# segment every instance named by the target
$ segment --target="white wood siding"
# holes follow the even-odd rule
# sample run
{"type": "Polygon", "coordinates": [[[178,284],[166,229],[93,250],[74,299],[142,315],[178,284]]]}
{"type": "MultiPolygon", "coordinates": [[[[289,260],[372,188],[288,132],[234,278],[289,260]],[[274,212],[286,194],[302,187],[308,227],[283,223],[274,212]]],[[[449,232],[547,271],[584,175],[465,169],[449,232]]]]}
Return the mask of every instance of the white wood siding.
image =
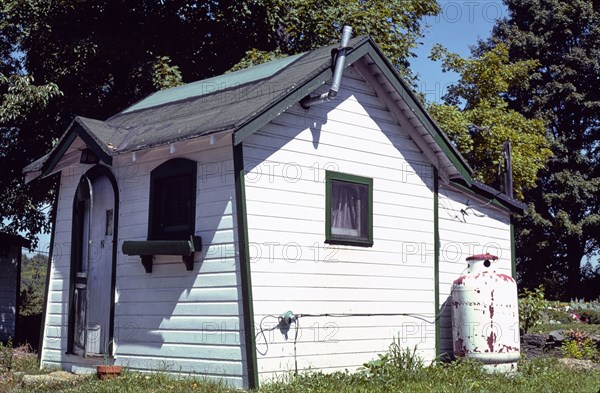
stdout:
{"type": "MultiPolygon", "coordinates": [[[[46,315],[41,353],[42,367],[59,367],[70,371],[80,358],[64,354],[67,350],[67,341],[69,293],[72,217],[74,196],[81,177],[91,166],[87,165],[70,165],[61,172],[60,188],[56,214],[56,222],[54,230],[54,243],[50,266],[50,278],[48,292],[48,300],[46,306],[46,315]]],[[[78,137],[73,143],[67,154],[84,145],[78,137]]]]}
{"type": "MultiPolygon", "coordinates": [[[[431,165],[356,70],[352,66],[345,71],[339,96],[335,101],[318,105],[306,111],[297,104],[244,141],[244,161],[255,323],[267,329],[277,324],[277,316],[289,310],[297,314],[352,313],[418,313],[433,321],[434,307],[433,235],[433,185],[431,165]],[[374,247],[337,246],[325,244],[325,173],[326,169],[374,179],[374,247]],[[422,254],[411,253],[415,246],[427,251],[422,254]]],[[[435,341],[433,325],[408,316],[374,317],[304,317],[300,319],[296,356],[299,369],[354,370],[386,350],[394,337],[400,336],[402,346],[418,347],[420,355],[426,359],[434,358],[435,341]]],[[[262,334],[257,339],[259,377],[262,381],[294,369],[294,325],[285,337],[278,329],[267,333],[268,351],[262,334]]]]}
{"type": "Polygon", "coordinates": [[[18,270],[18,265],[21,251],[21,247],[9,245],[6,249],[6,256],[0,256],[0,341],[6,341],[11,338],[15,337],[17,293],[18,284],[17,280],[18,270]]]}
{"type": "MultiPolygon", "coordinates": [[[[160,370],[188,374],[200,374],[206,377],[224,380],[234,386],[240,387],[244,385],[246,370],[243,357],[243,342],[240,338],[242,329],[239,272],[235,246],[236,241],[235,196],[231,141],[230,133],[216,137],[216,144],[210,145],[208,137],[175,144],[175,152],[171,154],[168,146],[137,152],[135,162],[131,153],[115,157],[111,170],[115,175],[119,188],[118,240],[116,297],[114,331],[116,347],[115,361],[131,370],[150,371],[160,370]],[[198,162],[196,213],[196,234],[202,236],[203,252],[196,254],[193,271],[187,271],[180,257],[155,256],[152,274],[146,274],[138,256],[123,255],[121,248],[124,240],[146,240],[148,232],[148,217],[150,172],[166,160],[178,157],[187,158],[198,162]]],[[[54,258],[51,279],[43,354],[43,366],[57,365],[69,370],[94,364],[80,357],[65,354],[67,346],[67,316],[70,261],[71,217],[74,192],[84,168],[77,164],[64,170],[74,174],[63,178],[58,209],[54,258]]]]}
{"type": "Polygon", "coordinates": [[[466,258],[475,254],[489,253],[498,256],[495,266],[498,272],[511,275],[511,250],[510,227],[510,215],[494,207],[489,200],[477,198],[440,183],[439,192],[440,276],[440,306],[442,310],[440,321],[441,331],[441,352],[453,353],[452,338],[451,311],[449,303],[445,308],[445,302],[449,301],[453,281],[459,277],[467,268],[466,258]]]}

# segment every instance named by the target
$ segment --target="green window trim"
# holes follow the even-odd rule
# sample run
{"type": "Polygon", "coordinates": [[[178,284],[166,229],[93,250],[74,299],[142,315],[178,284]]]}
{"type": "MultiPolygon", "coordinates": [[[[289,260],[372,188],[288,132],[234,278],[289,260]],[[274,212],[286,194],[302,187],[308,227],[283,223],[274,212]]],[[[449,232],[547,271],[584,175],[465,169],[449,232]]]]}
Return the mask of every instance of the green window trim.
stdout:
{"type": "Polygon", "coordinates": [[[325,218],[325,243],[331,244],[356,246],[365,247],[369,247],[373,246],[373,179],[365,177],[350,174],[331,171],[326,171],[326,195],[325,218]],[[367,208],[367,238],[355,238],[347,236],[332,234],[332,213],[331,215],[332,203],[333,185],[334,181],[345,182],[354,184],[367,186],[367,197],[368,201],[367,208]]]}

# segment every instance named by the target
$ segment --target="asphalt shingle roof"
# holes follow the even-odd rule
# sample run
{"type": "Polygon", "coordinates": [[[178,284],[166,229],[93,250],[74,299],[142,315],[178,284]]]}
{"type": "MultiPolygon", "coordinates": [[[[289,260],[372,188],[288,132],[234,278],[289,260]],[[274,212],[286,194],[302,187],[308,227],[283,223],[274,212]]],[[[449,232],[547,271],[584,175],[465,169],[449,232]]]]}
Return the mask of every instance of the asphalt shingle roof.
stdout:
{"type": "MultiPolygon", "coordinates": [[[[313,75],[332,66],[332,50],[338,46],[333,45],[229,74],[197,82],[184,86],[155,93],[104,122],[106,126],[121,131],[113,134],[109,141],[116,148],[116,152],[125,152],[183,140],[229,129],[236,129],[254,116],[304,82],[311,79],[313,75]]],[[[92,132],[109,133],[103,125],[98,124],[98,129],[92,128],[92,132]]],[[[364,36],[351,40],[350,45],[355,45],[369,38],[364,36]]]]}
{"type": "MultiPolygon", "coordinates": [[[[59,142],[50,153],[27,166],[23,172],[40,172],[44,176],[50,173],[74,140],[78,135],[107,165],[112,165],[112,155],[168,144],[227,130],[234,131],[234,144],[240,143],[247,136],[303,98],[332,77],[336,44],[308,52],[170,89],[159,91],[152,94],[105,121],[76,117],[59,142]]],[[[438,152],[455,167],[471,188],[473,180],[468,165],[430,117],[406,84],[401,79],[375,43],[367,36],[360,36],[350,40],[347,55],[347,65],[368,54],[381,73],[422,122],[428,133],[427,137],[437,145],[438,152]]],[[[476,188],[476,192],[490,193],[481,187],[476,188]]],[[[503,201],[516,206],[517,201],[503,201]]]]}

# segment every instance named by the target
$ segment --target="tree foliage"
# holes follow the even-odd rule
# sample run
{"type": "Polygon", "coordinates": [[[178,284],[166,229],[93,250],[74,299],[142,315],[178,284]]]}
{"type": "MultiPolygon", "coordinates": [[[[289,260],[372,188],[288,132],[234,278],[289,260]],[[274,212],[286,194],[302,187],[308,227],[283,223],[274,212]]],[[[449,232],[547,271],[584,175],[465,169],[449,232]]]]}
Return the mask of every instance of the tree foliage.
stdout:
{"type": "Polygon", "coordinates": [[[35,109],[44,108],[49,102],[51,98],[60,94],[57,84],[51,83],[37,87],[33,82],[33,77],[26,75],[21,75],[15,74],[8,76],[0,73],[0,90],[3,94],[0,98],[0,123],[4,127],[18,127],[18,122],[25,117],[35,109]]]}
{"type": "MultiPolygon", "coordinates": [[[[47,215],[39,208],[53,196],[52,179],[44,180],[40,185],[51,189],[41,194],[33,191],[31,185],[25,185],[21,170],[28,163],[27,156],[29,152],[37,153],[40,146],[49,146],[52,140],[44,140],[46,136],[39,134],[24,135],[20,132],[21,128],[27,124],[29,118],[38,111],[43,111],[54,97],[58,97],[61,93],[56,84],[52,83],[37,86],[33,84],[33,76],[16,74],[9,75],[0,74],[0,165],[3,174],[0,180],[0,207],[3,231],[16,234],[20,231],[40,232],[48,229],[47,215]],[[5,218],[12,218],[12,220],[4,222],[5,218]]],[[[9,67],[3,67],[9,71],[9,67]]]]}
{"type": "Polygon", "coordinates": [[[24,316],[39,314],[43,311],[44,304],[45,284],[48,259],[46,256],[38,253],[30,258],[26,255],[22,255],[21,270],[21,282],[19,306],[19,315],[24,316]]]}
{"type": "Polygon", "coordinates": [[[157,90],[161,90],[179,86],[183,84],[181,72],[178,66],[171,64],[171,59],[167,56],[158,56],[153,66],[153,72],[152,77],[153,85],[157,90]]]}
{"type": "Polygon", "coordinates": [[[440,11],[437,2],[432,0],[377,0],[371,1],[323,0],[259,0],[268,10],[268,20],[273,30],[277,32],[276,41],[278,50],[287,54],[299,53],[323,46],[338,42],[340,38],[340,30],[343,25],[352,26],[355,35],[372,35],[385,54],[405,77],[412,78],[408,68],[411,51],[416,48],[423,33],[422,17],[429,15],[435,15],[440,11]]]}
{"type": "MultiPolygon", "coordinates": [[[[53,95],[46,108],[29,112],[26,118],[15,127],[3,128],[3,140],[0,144],[0,162],[6,175],[0,178],[0,214],[11,231],[26,230],[31,240],[35,233],[48,228],[47,216],[37,209],[52,201],[53,180],[37,181],[26,187],[21,180],[21,169],[30,162],[46,153],[76,115],[105,119],[156,90],[171,87],[223,73],[242,61],[238,68],[259,63],[280,56],[299,52],[339,41],[339,32],[343,24],[352,24],[356,34],[372,34],[398,67],[405,70],[410,52],[422,34],[421,18],[439,11],[435,0],[372,1],[254,0],[237,1],[227,0],[194,1],[186,0],[118,0],[78,1],[5,0],[0,8],[0,72],[4,75],[17,74],[25,70],[43,86],[50,87],[52,82],[64,93],[60,97],[53,95]]],[[[27,98],[17,105],[33,105],[37,101],[27,98]]]]}
{"type": "Polygon", "coordinates": [[[492,39],[479,45],[478,52],[487,51],[502,45],[507,47],[510,60],[514,62],[535,59],[537,65],[528,84],[511,86],[508,96],[509,107],[529,117],[542,117],[552,138],[553,156],[538,179],[537,187],[526,193],[526,198],[531,203],[526,215],[518,221],[517,264],[523,286],[532,287],[544,284],[549,294],[566,298],[578,296],[585,289],[581,287],[581,260],[598,254],[600,243],[600,152],[600,5],[597,1],[577,0],[566,2],[558,0],[505,0],[510,15],[495,26],[492,39]]]}
{"type": "Polygon", "coordinates": [[[442,68],[444,72],[451,71],[457,72],[460,76],[459,82],[450,87],[445,99],[445,104],[432,104],[429,110],[476,171],[475,176],[488,184],[499,186],[502,178],[499,170],[503,164],[503,143],[507,140],[511,140],[514,189],[516,197],[523,199],[523,191],[535,187],[538,171],[544,167],[548,158],[551,154],[545,132],[544,122],[539,119],[531,119],[510,108],[505,94],[513,86],[523,86],[527,84],[530,73],[536,65],[536,61],[528,60],[509,63],[506,45],[499,45],[475,58],[464,59],[440,46],[434,47],[431,58],[435,60],[442,60],[442,68]]]}

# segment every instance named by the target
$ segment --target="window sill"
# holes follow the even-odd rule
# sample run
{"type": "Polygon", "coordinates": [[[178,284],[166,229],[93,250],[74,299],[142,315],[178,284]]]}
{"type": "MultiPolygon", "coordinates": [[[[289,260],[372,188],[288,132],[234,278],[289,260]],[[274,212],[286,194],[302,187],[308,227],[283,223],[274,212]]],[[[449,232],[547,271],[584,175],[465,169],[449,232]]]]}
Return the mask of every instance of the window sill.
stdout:
{"type": "Polygon", "coordinates": [[[147,274],[152,272],[153,259],[155,255],[172,255],[181,256],[187,270],[189,271],[193,270],[193,265],[194,253],[202,250],[202,244],[200,236],[190,236],[190,240],[157,240],[135,241],[125,241],[122,246],[122,250],[125,255],[140,255],[141,261],[147,274]]]}
{"type": "Polygon", "coordinates": [[[326,245],[327,244],[338,245],[343,245],[361,247],[372,247],[374,243],[371,241],[365,241],[349,239],[329,239],[325,240],[326,245]]]}

